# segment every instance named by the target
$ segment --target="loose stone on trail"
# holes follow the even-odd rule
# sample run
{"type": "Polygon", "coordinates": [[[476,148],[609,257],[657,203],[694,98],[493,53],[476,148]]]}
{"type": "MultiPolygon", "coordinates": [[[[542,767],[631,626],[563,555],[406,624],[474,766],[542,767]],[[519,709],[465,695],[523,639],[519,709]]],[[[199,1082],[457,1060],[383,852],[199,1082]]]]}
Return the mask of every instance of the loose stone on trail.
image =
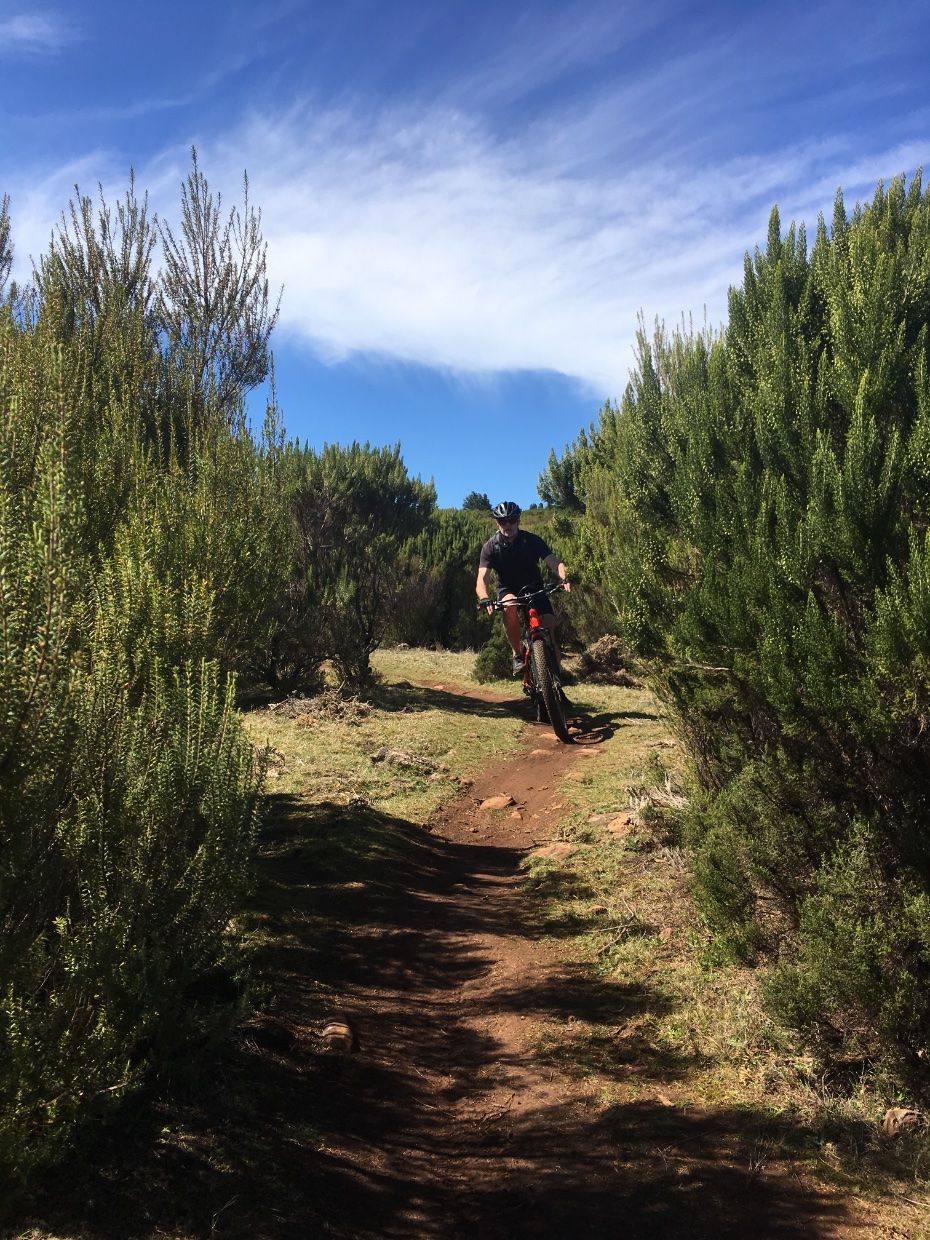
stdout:
{"type": "Polygon", "coordinates": [[[327,1023],[321,1032],[321,1039],[329,1051],[340,1053],[350,1053],[356,1049],[356,1039],[352,1027],[347,1021],[339,1020],[334,1020],[327,1023]]]}
{"type": "Polygon", "coordinates": [[[489,797],[482,801],[479,807],[480,811],[498,810],[503,809],[515,804],[514,798],[508,793],[489,797]]]}

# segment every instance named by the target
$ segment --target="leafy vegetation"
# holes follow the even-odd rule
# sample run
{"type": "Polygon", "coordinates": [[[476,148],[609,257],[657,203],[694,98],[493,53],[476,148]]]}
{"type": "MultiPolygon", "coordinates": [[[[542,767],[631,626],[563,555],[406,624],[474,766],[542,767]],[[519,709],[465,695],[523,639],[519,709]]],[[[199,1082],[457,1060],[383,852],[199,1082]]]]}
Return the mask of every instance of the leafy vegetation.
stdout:
{"type": "MultiPolygon", "coordinates": [[[[5,833],[0,892],[0,1175],[18,1179],[57,1153],[77,1123],[232,1019],[240,989],[234,921],[248,887],[262,766],[241,729],[234,695],[318,685],[324,659],[354,682],[362,681],[397,591],[398,550],[423,527],[434,506],[433,489],[407,477],[398,449],[328,447],[319,453],[283,441],[273,404],[258,440],[246,425],[242,396],[266,375],[276,310],[270,305],[260,221],[247,200],[225,220],[195,158],[182,192],[182,224],[177,236],[152,217],[132,182],[116,208],[78,193],[66,211],[29,289],[12,286],[0,313],[0,666],[6,710],[0,728],[0,812],[5,833]],[[159,230],[167,258],[162,272],[151,267],[159,230]]],[[[0,214],[0,276],[7,278],[12,253],[7,199],[0,214]]]]}
{"type": "Polygon", "coordinates": [[[893,1055],[900,1067],[920,1068],[930,1034],[930,892],[926,820],[930,749],[926,724],[928,693],[927,611],[930,400],[928,341],[930,310],[930,200],[918,179],[879,187],[872,202],[848,215],[839,197],[830,228],[822,219],[810,253],[802,227],[783,230],[773,212],[766,249],[747,258],[743,286],[732,291],[726,332],[640,333],[638,366],[620,408],[606,407],[597,426],[575,445],[568,474],[578,481],[585,514],[577,521],[577,555],[595,566],[601,619],[644,657],[689,749],[695,776],[686,836],[694,848],[697,899],[721,942],[740,958],[772,960],[767,989],[772,1008],[825,1048],[842,1042],[846,1054],[893,1055]]]}
{"type": "Polygon", "coordinates": [[[158,347],[151,307],[145,215],[130,194],[115,218],[79,199],[40,268],[37,291],[0,309],[0,670],[6,706],[0,732],[0,817],[5,831],[0,893],[0,1173],[17,1178],[58,1150],[75,1124],[228,1017],[238,967],[227,925],[242,902],[256,816],[260,769],[237,724],[230,673],[214,656],[216,590],[205,566],[231,550],[217,528],[208,547],[200,533],[200,503],[208,464],[235,439],[208,392],[179,383],[158,347]],[[206,980],[226,977],[226,1004],[210,1002],[206,980]],[[172,429],[187,424],[185,465],[172,449],[172,429]],[[195,434],[185,421],[195,394],[204,413],[195,434]]]}

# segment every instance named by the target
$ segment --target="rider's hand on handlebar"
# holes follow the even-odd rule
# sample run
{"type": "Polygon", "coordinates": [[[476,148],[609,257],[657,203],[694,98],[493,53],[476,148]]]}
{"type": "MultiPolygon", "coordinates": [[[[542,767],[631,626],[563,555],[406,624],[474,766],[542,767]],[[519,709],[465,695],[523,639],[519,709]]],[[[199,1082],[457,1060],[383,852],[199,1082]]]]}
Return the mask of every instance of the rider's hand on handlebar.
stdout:
{"type": "Polygon", "coordinates": [[[483,608],[488,616],[492,616],[494,611],[494,606],[493,602],[490,598],[478,599],[478,607],[479,609],[483,608]]]}

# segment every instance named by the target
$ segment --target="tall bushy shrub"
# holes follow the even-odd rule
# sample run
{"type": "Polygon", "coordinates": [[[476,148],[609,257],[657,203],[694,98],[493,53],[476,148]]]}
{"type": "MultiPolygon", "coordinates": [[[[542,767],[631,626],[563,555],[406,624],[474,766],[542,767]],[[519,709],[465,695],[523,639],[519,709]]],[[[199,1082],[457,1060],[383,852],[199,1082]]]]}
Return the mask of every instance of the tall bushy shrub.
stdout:
{"type": "Polygon", "coordinates": [[[71,243],[61,239],[41,266],[37,294],[0,310],[0,684],[4,702],[0,735],[0,1179],[21,1177],[63,1145],[76,1120],[119,1094],[214,1022],[203,983],[236,951],[228,923],[241,903],[255,820],[260,771],[237,722],[230,675],[244,646],[240,606],[258,580],[249,557],[261,540],[260,454],[209,391],[191,391],[163,353],[150,317],[150,297],[126,295],[140,271],[122,264],[131,211],[97,219],[85,202],[71,217],[71,243]],[[178,426],[186,429],[183,461],[176,450],[178,426]],[[195,397],[200,416],[195,428],[188,417],[195,397]]]}
{"type": "Polygon", "coordinates": [[[399,589],[390,618],[389,636],[394,640],[420,646],[436,645],[451,649],[475,647],[485,636],[475,606],[475,580],[480,549],[489,532],[489,505],[483,509],[439,509],[431,517],[425,528],[402,548],[398,565],[399,589]]]}
{"type": "Polygon", "coordinates": [[[312,624],[321,658],[331,659],[340,675],[348,684],[361,685],[370,677],[369,657],[388,627],[395,602],[404,584],[399,562],[400,548],[423,528],[435,506],[435,489],[408,475],[398,446],[378,448],[354,443],[348,446],[326,445],[320,451],[292,446],[283,463],[297,528],[297,558],[295,590],[304,607],[312,608],[312,624]]]}
{"type": "Polygon", "coordinates": [[[930,315],[930,199],[918,179],[879,187],[872,202],[848,216],[839,197],[830,229],[822,220],[810,255],[802,228],[783,232],[773,212],[766,249],[747,258],[743,287],[732,290],[726,334],[641,335],[639,365],[619,411],[599,427],[581,477],[586,506],[580,537],[600,571],[622,635],[651,659],[658,683],[675,710],[694,757],[700,786],[690,812],[699,900],[717,931],[742,953],[778,956],[768,990],[779,1010],[813,1034],[845,1034],[873,1047],[880,1041],[917,1063],[930,1034],[930,837],[926,830],[930,779],[928,577],[930,570],[930,384],[928,380],[928,319],[930,315]]]}

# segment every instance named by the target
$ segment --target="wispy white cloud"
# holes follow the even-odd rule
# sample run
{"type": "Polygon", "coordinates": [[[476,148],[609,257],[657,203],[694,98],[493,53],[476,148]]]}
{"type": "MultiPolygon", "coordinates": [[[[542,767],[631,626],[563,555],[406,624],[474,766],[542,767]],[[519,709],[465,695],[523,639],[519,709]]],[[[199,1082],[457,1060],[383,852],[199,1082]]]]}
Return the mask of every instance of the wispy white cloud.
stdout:
{"type": "Polygon", "coordinates": [[[576,378],[603,397],[617,395],[624,385],[638,313],[677,321],[684,312],[719,323],[725,316],[727,288],[741,278],[743,253],[764,240],[768,211],[777,202],[786,221],[794,216],[813,225],[820,209],[829,213],[837,185],[846,186],[849,201],[870,193],[877,179],[915,168],[927,155],[927,144],[915,143],[865,156],[840,138],[689,171],[647,156],[610,172],[573,170],[558,145],[533,147],[497,142],[471,121],[454,113],[357,119],[349,115],[296,111],[283,118],[255,117],[231,139],[204,152],[205,165],[228,186],[247,165],[255,198],[262,206],[273,277],[285,285],[281,329],[331,361],[364,352],[468,372],[547,368],[576,378]]]}
{"type": "MultiPolygon", "coordinates": [[[[508,106],[566,70],[581,71],[626,39],[650,39],[646,17],[620,24],[597,5],[575,33],[555,18],[520,43],[473,65],[428,102],[319,108],[296,102],[288,110],[256,112],[222,136],[192,132],[209,180],[231,202],[247,167],[254,201],[262,207],[273,280],[285,285],[280,332],[330,362],[366,355],[439,367],[473,377],[515,370],[552,370],[579,380],[599,399],[618,396],[626,380],[638,314],[677,322],[682,314],[719,324],[725,317],[727,287],[741,279],[744,252],[764,242],[770,207],[811,227],[842,185],[849,203],[870,196],[876,182],[928,163],[930,141],[919,137],[896,144],[863,135],[859,113],[821,137],[794,137],[761,123],[762,141],[704,141],[712,117],[730,114],[748,63],[735,33],[704,47],[681,40],[677,50],[638,73],[615,74],[590,93],[569,90],[499,124],[494,101],[508,106]]],[[[76,178],[86,190],[101,180],[112,197],[125,185],[125,168],[98,154],[43,176],[24,172],[10,189],[18,259],[40,252],[76,178]]],[[[188,146],[165,151],[136,170],[161,215],[176,217],[178,184],[187,171],[188,146]]],[[[753,27],[753,73],[768,74],[762,32],[753,27]]],[[[927,134],[926,117],[899,133],[927,134]]],[[[667,0],[660,13],[663,22],[676,14],[675,0],[667,0]]],[[[765,95],[765,82],[751,94],[753,106],[765,95]]],[[[841,74],[830,91],[851,88],[841,74]]]]}
{"type": "MultiPolygon", "coordinates": [[[[728,287],[741,279],[743,254],[765,240],[768,212],[778,202],[783,217],[815,225],[818,212],[830,213],[836,188],[843,186],[849,204],[870,194],[878,181],[926,162],[929,143],[917,141],[866,154],[842,136],[694,169],[647,156],[611,169],[588,170],[582,156],[574,167],[557,140],[530,145],[497,140],[469,119],[448,110],[413,116],[389,111],[376,118],[295,108],[282,117],[255,116],[224,140],[200,145],[202,166],[227,203],[236,200],[243,168],[249,169],[252,199],[261,206],[272,278],[285,286],[280,331],[329,363],[367,354],[475,375],[518,370],[550,370],[575,378],[600,399],[618,396],[626,381],[637,317],[723,322],[728,287]]],[[[126,173],[98,154],[13,189],[14,225],[21,274],[27,253],[40,253],[75,180],[86,190],[102,179],[109,197],[118,195],[126,173]]],[[[137,171],[160,214],[176,216],[178,184],[187,171],[187,150],[175,148],[137,171]]]]}
{"type": "Polygon", "coordinates": [[[75,40],[76,32],[72,23],[52,12],[23,12],[0,19],[0,57],[22,54],[36,55],[57,53],[75,40]]]}

